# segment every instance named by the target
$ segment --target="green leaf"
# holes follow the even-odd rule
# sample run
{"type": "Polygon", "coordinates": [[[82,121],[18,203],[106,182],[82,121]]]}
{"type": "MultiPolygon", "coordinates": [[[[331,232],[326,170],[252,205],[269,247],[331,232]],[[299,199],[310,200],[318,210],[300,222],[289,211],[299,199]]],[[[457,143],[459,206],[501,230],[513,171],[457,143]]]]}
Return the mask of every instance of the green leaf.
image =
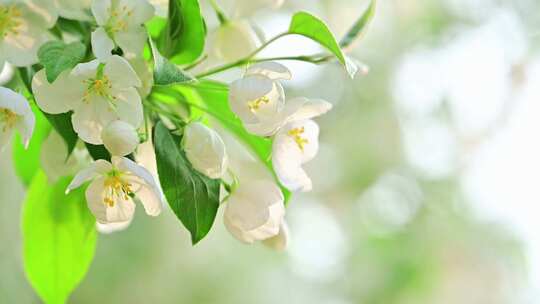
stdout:
{"type": "Polygon", "coordinates": [[[73,112],[69,112],[60,114],[50,114],[43,112],[43,113],[49,122],[65,141],[68,148],[68,157],[72,153],[76,145],[78,140],[78,134],[74,131],[71,118],[73,112]]]}
{"type": "Polygon", "coordinates": [[[32,104],[31,106],[35,116],[36,122],[33,135],[26,150],[18,133],[14,138],[13,145],[13,160],[15,171],[20,178],[24,185],[29,186],[34,176],[38,171],[40,167],[40,156],[41,146],[43,142],[47,137],[51,129],[50,125],[45,117],[36,105],[32,104]]]}
{"type": "Polygon", "coordinates": [[[90,213],[85,202],[84,189],[79,189],[66,196],[65,190],[71,179],[65,178],[52,185],[48,183],[44,173],[40,170],[35,176],[28,191],[24,205],[22,222],[24,267],[29,281],[43,301],[50,304],[59,303],[65,303],[71,293],[81,281],[85,275],[94,256],[97,237],[94,218],[90,213]]]}
{"type": "Polygon", "coordinates": [[[166,85],[182,83],[195,81],[195,78],[185,72],[176,65],[170,62],[165,58],[161,55],[155,46],[154,42],[150,38],[150,44],[154,60],[154,81],[155,85],[166,85]]]}
{"type": "Polygon", "coordinates": [[[201,174],[193,169],[180,145],[181,137],[177,135],[172,134],[162,122],[158,122],[154,131],[154,142],[159,176],[162,188],[171,208],[186,228],[190,231],[193,244],[196,244],[206,236],[214,223],[219,205],[220,187],[220,180],[213,180],[201,174]]]}
{"type": "Polygon", "coordinates": [[[169,16],[164,38],[164,43],[163,54],[174,63],[179,64],[186,64],[191,63],[201,56],[204,50],[205,38],[206,34],[204,22],[198,0],[169,0],[169,16]]]}
{"type": "Polygon", "coordinates": [[[93,145],[88,143],[84,143],[92,159],[97,160],[102,160],[111,161],[111,155],[105,147],[104,145],[93,145]]]}
{"type": "Polygon", "coordinates": [[[372,0],[366,10],[362,15],[353,25],[349,30],[345,36],[341,39],[340,43],[340,47],[343,49],[348,47],[352,45],[353,43],[364,35],[366,31],[368,26],[372,20],[375,14],[376,6],[376,0],[372,0]]]}
{"type": "MultiPolygon", "coordinates": [[[[229,106],[228,97],[228,87],[221,83],[210,81],[202,81],[196,85],[190,87],[182,86],[175,87],[182,93],[193,107],[198,108],[202,107],[204,111],[215,117],[226,129],[236,136],[237,139],[247,146],[262,162],[275,177],[271,157],[272,149],[272,140],[250,134],[244,127],[242,122],[234,113],[229,106]]],[[[292,193],[284,187],[280,186],[287,202],[290,198],[292,193]]],[[[280,181],[275,176],[276,184],[280,181]]]]}
{"type": "Polygon", "coordinates": [[[59,75],[64,71],[72,68],[83,60],[86,53],[86,46],[80,42],[75,42],[68,44],[61,41],[51,41],[42,45],[38,52],[38,57],[41,64],[45,67],[47,79],[50,83],[54,82],[59,75]]]}

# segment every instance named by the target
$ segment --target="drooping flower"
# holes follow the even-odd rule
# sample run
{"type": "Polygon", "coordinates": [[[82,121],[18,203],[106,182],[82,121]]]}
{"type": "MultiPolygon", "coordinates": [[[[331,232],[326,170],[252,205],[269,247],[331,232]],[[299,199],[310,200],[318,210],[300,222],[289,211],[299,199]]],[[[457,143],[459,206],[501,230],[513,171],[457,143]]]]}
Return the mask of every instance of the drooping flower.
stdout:
{"type": "Polygon", "coordinates": [[[273,237],[262,241],[263,244],[268,247],[277,251],[284,251],[287,247],[290,241],[289,230],[288,226],[285,220],[281,222],[279,234],[273,237]]]}
{"type": "Polygon", "coordinates": [[[102,61],[109,57],[116,46],[120,47],[127,58],[139,57],[142,53],[147,39],[147,33],[143,24],[154,16],[154,7],[146,0],[94,0],[92,4],[92,12],[99,26],[92,34],[91,40],[94,53],[97,58],[102,61]]]}
{"type": "Polygon", "coordinates": [[[0,87],[0,151],[4,148],[12,137],[13,131],[16,127],[22,137],[23,143],[27,147],[32,136],[35,125],[35,117],[26,99],[21,95],[5,87],[0,87]]]}
{"type": "Polygon", "coordinates": [[[226,203],[226,207],[224,215],[224,223],[229,232],[236,238],[241,241],[249,244],[276,236],[280,231],[280,225],[285,214],[284,197],[281,191],[277,185],[271,181],[267,180],[258,180],[256,181],[242,181],[238,189],[231,195],[226,203]]]}
{"type": "Polygon", "coordinates": [[[108,58],[102,66],[97,60],[77,65],[72,71],[63,71],[54,83],[49,84],[46,78],[45,71],[41,70],[34,77],[32,84],[33,91],[38,105],[44,112],[55,114],[73,111],[72,120],[74,129],[82,140],[88,143],[99,145],[103,143],[101,136],[102,130],[112,121],[121,120],[130,124],[135,128],[140,127],[143,121],[143,112],[141,100],[136,88],[141,86],[141,82],[134,70],[124,58],[115,55],[108,58]]]}
{"type": "Polygon", "coordinates": [[[224,142],[216,131],[213,130],[199,122],[192,122],[185,127],[183,141],[183,145],[187,158],[196,170],[213,179],[217,179],[223,177],[227,169],[228,159],[224,142]]]}
{"type": "Polygon", "coordinates": [[[2,0],[0,3],[0,66],[3,66],[6,61],[18,67],[28,66],[38,62],[37,52],[42,45],[52,38],[47,30],[54,26],[57,16],[55,13],[48,10],[52,9],[47,0],[37,3],[21,0],[2,0]]]}
{"type": "Polygon", "coordinates": [[[320,115],[330,110],[332,106],[328,102],[321,100],[312,100],[305,98],[295,98],[285,102],[285,96],[282,85],[276,80],[283,79],[290,79],[291,75],[288,69],[280,64],[272,62],[265,62],[251,66],[247,71],[243,78],[234,82],[231,86],[229,99],[232,110],[236,113],[243,122],[246,129],[251,133],[262,136],[270,136],[274,134],[284,125],[290,121],[309,118],[320,115]]]}
{"type": "Polygon", "coordinates": [[[209,41],[210,59],[222,62],[233,62],[247,56],[257,49],[261,45],[262,40],[257,33],[256,29],[247,20],[241,19],[236,20],[229,20],[224,24],[217,28],[210,36],[209,41]]]}
{"type": "Polygon", "coordinates": [[[139,138],[137,133],[134,127],[128,123],[120,120],[117,120],[112,122],[107,126],[103,129],[101,136],[103,143],[106,148],[112,155],[119,156],[125,156],[130,154],[134,152],[137,147],[139,143],[139,138]]]}
{"type": "Polygon", "coordinates": [[[149,171],[128,159],[123,157],[112,157],[112,163],[102,160],[95,161],[90,167],[82,171],[76,176],[68,187],[68,192],[79,187],[87,181],[91,182],[86,191],[86,199],[89,208],[96,218],[97,222],[102,224],[119,223],[125,223],[132,220],[135,210],[134,198],[139,198],[147,214],[151,216],[155,216],[159,215],[164,201],[164,197],[159,187],[149,171]]]}
{"type": "Polygon", "coordinates": [[[274,169],[281,183],[291,191],[300,191],[305,192],[312,190],[312,181],[301,166],[315,157],[318,151],[318,146],[319,127],[312,119],[292,121],[279,130],[274,139],[272,153],[272,161],[274,169]]]}
{"type": "Polygon", "coordinates": [[[91,6],[92,0],[54,0],[55,2],[56,8],[58,15],[67,19],[77,20],[84,21],[92,21],[92,15],[90,10],[91,6]]]}

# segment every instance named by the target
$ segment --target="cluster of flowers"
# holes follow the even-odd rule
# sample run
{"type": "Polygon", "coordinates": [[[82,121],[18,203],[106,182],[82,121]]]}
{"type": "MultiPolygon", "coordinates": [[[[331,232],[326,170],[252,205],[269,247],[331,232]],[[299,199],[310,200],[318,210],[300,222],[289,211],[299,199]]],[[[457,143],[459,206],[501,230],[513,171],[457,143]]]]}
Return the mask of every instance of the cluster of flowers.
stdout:
{"type": "MultiPolygon", "coordinates": [[[[147,168],[128,158],[129,154],[137,154],[141,146],[138,131],[145,123],[144,100],[150,94],[153,83],[152,74],[142,55],[148,36],[143,24],[155,15],[155,7],[145,0],[105,0],[55,1],[43,6],[22,0],[8,0],[0,2],[0,67],[5,61],[19,68],[38,63],[37,52],[40,46],[53,38],[48,32],[58,16],[79,20],[95,20],[97,28],[90,34],[94,60],[76,65],[73,69],[62,72],[54,82],[50,83],[44,70],[37,72],[32,80],[32,93],[39,110],[51,114],[72,112],[72,125],[81,140],[91,145],[104,145],[112,156],[111,162],[100,160],[75,166],[61,157],[55,157],[65,167],[76,167],[78,171],[68,188],[68,192],[90,181],[85,194],[88,205],[102,231],[113,231],[127,227],[135,214],[135,197],[141,202],[147,214],[154,217],[160,214],[165,198],[157,180],[155,169],[147,168]],[[115,48],[122,48],[122,56],[112,54],[115,48]]],[[[312,119],[330,110],[332,105],[325,101],[302,98],[286,99],[280,80],[291,79],[291,72],[284,66],[274,62],[263,62],[248,67],[243,77],[230,85],[229,100],[231,109],[242,121],[247,131],[257,136],[273,138],[272,161],[275,173],[282,185],[292,191],[310,191],[313,184],[301,166],[315,157],[318,150],[319,127],[312,119]]],[[[225,225],[232,235],[246,243],[261,241],[276,249],[282,249],[286,246],[288,237],[285,213],[284,195],[275,181],[270,179],[240,180],[239,186],[227,197],[224,218],[225,225]]],[[[212,179],[227,179],[228,157],[224,141],[217,132],[201,122],[193,121],[187,123],[183,129],[182,146],[193,168],[212,179]]],[[[36,119],[29,103],[21,94],[0,86],[0,147],[6,146],[14,129],[18,129],[26,146],[31,139],[36,119]]],[[[48,167],[44,159],[43,168],[48,167]]]]}

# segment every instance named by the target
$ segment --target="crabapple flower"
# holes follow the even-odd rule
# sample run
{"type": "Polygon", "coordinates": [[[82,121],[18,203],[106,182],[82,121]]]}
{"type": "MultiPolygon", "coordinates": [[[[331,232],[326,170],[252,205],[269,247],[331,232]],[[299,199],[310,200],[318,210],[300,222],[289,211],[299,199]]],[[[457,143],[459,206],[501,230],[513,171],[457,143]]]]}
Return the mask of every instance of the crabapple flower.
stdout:
{"type": "Polygon", "coordinates": [[[183,145],[187,158],[196,170],[213,179],[217,179],[223,177],[227,169],[228,159],[224,142],[216,131],[213,130],[199,122],[193,122],[188,124],[185,128],[183,140],[183,145]]]}
{"type": "Polygon", "coordinates": [[[47,10],[51,7],[41,2],[38,4],[28,1],[18,0],[2,0],[0,3],[0,66],[3,66],[6,61],[18,67],[28,66],[38,62],[37,52],[42,45],[52,37],[48,33],[48,29],[54,26],[57,15],[47,10]]]}
{"type": "Polygon", "coordinates": [[[90,11],[92,0],[54,0],[56,6],[56,10],[59,16],[63,17],[67,19],[77,20],[84,21],[92,21],[92,16],[90,11]]]}
{"type": "Polygon", "coordinates": [[[229,100],[232,109],[235,113],[243,122],[246,129],[251,133],[262,136],[270,136],[276,133],[282,126],[291,121],[311,118],[325,113],[331,109],[332,105],[326,101],[314,99],[313,100],[302,97],[292,99],[286,102],[283,88],[277,80],[282,79],[291,79],[290,71],[283,65],[273,62],[265,62],[251,66],[247,71],[243,78],[234,82],[231,86],[229,100]]]}
{"type": "Polygon", "coordinates": [[[249,244],[276,236],[280,231],[280,226],[285,214],[284,197],[279,187],[271,181],[267,180],[259,180],[255,181],[245,181],[241,183],[238,189],[232,193],[227,202],[224,214],[224,223],[229,232],[236,238],[241,241],[249,244]]]}
{"type": "Polygon", "coordinates": [[[223,62],[232,62],[238,60],[247,56],[257,49],[263,40],[258,35],[256,29],[246,20],[240,19],[238,20],[230,20],[215,30],[212,34],[209,40],[211,58],[223,62]]]}
{"type": "Polygon", "coordinates": [[[99,27],[91,34],[91,42],[93,51],[95,55],[99,60],[103,61],[110,57],[114,48],[118,46],[122,49],[126,57],[131,58],[139,56],[142,54],[147,38],[147,32],[143,24],[154,16],[154,7],[146,0],[94,0],[92,4],[92,12],[99,27]]]}
{"type": "Polygon", "coordinates": [[[134,152],[137,147],[139,143],[139,137],[134,127],[128,123],[120,120],[112,121],[108,126],[103,129],[101,136],[103,143],[106,148],[112,155],[119,156],[125,156],[130,154],[134,152]]]}
{"type": "Polygon", "coordinates": [[[318,145],[319,127],[314,121],[309,119],[294,121],[289,123],[279,130],[274,139],[272,151],[272,161],[274,169],[281,183],[287,188],[292,191],[300,191],[305,192],[312,190],[312,181],[301,166],[315,157],[318,151],[318,145]]]}
{"type": "Polygon", "coordinates": [[[54,83],[49,84],[44,70],[39,71],[33,78],[32,86],[37,104],[45,113],[56,114],[73,111],[72,120],[74,129],[82,140],[91,144],[99,145],[103,143],[101,136],[103,129],[112,121],[121,120],[130,124],[135,128],[140,127],[143,121],[143,111],[141,99],[136,88],[141,86],[141,81],[133,69],[124,58],[115,55],[108,58],[103,65],[96,60],[78,65],[71,71],[63,71],[54,83]]]}
{"type": "Polygon", "coordinates": [[[4,148],[12,137],[13,130],[16,128],[22,137],[23,143],[27,148],[32,136],[35,125],[35,117],[30,106],[29,105],[27,100],[21,95],[5,87],[0,87],[0,151],[4,148]]]}
{"type": "Polygon", "coordinates": [[[97,222],[102,224],[121,223],[131,222],[135,211],[134,198],[139,198],[147,214],[151,216],[156,216],[160,214],[164,198],[162,192],[152,176],[146,169],[126,158],[113,156],[112,163],[102,160],[98,160],[92,163],[90,167],[82,171],[76,176],[68,187],[67,192],[77,188],[87,181],[91,181],[86,191],[86,199],[89,208],[96,218],[97,222]]]}
{"type": "Polygon", "coordinates": [[[268,247],[277,251],[284,251],[287,247],[290,239],[288,226],[285,220],[281,222],[279,234],[273,237],[262,241],[263,244],[268,247]]]}

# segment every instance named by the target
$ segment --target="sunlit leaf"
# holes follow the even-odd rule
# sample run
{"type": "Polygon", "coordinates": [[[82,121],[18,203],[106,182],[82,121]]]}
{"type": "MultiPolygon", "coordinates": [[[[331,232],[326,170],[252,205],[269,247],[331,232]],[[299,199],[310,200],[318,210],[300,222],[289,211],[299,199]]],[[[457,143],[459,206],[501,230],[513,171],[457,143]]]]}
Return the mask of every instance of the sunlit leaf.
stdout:
{"type": "Polygon", "coordinates": [[[86,52],[86,46],[80,42],[75,42],[68,44],[61,41],[51,41],[46,43],[39,49],[38,56],[40,62],[45,68],[47,79],[50,83],[54,82],[59,75],[64,71],[72,68],[84,59],[86,52]]]}
{"type": "Polygon", "coordinates": [[[157,85],[165,85],[176,84],[180,83],[191,82],[195,80],[193,77],[181,69],[176,65],[170,62],[160,54],[151,38],[150,42],[152,53],[154,60],[154,83],[157,85]]]}
{"type": "Polygon", "coordinates": [[[340,41],[340,45],[342,49],[348,48],[350,46],[357,40],[361,38],[365,33],[375,14],[376,6],[376,0],[372,0],[366,10],[362,15],[353,25],[346,34],[340,41]]]}
{"type": "Polygon", "coordinates": [[[94,256],[97,237],[94,218],[89,211],[85,203],[84,190],[80,189],[66,195],[65,190],[71,179],[65,178],[52,185],[48,183],[47,178],[43,172],[39,171],[34,177],[27,194],[23,209],[22,227],[23,239],[23,255],[25,271],[31,284],[41,298],[46,303],[65,303],[68,297],[84,277],[94,256]]]}

